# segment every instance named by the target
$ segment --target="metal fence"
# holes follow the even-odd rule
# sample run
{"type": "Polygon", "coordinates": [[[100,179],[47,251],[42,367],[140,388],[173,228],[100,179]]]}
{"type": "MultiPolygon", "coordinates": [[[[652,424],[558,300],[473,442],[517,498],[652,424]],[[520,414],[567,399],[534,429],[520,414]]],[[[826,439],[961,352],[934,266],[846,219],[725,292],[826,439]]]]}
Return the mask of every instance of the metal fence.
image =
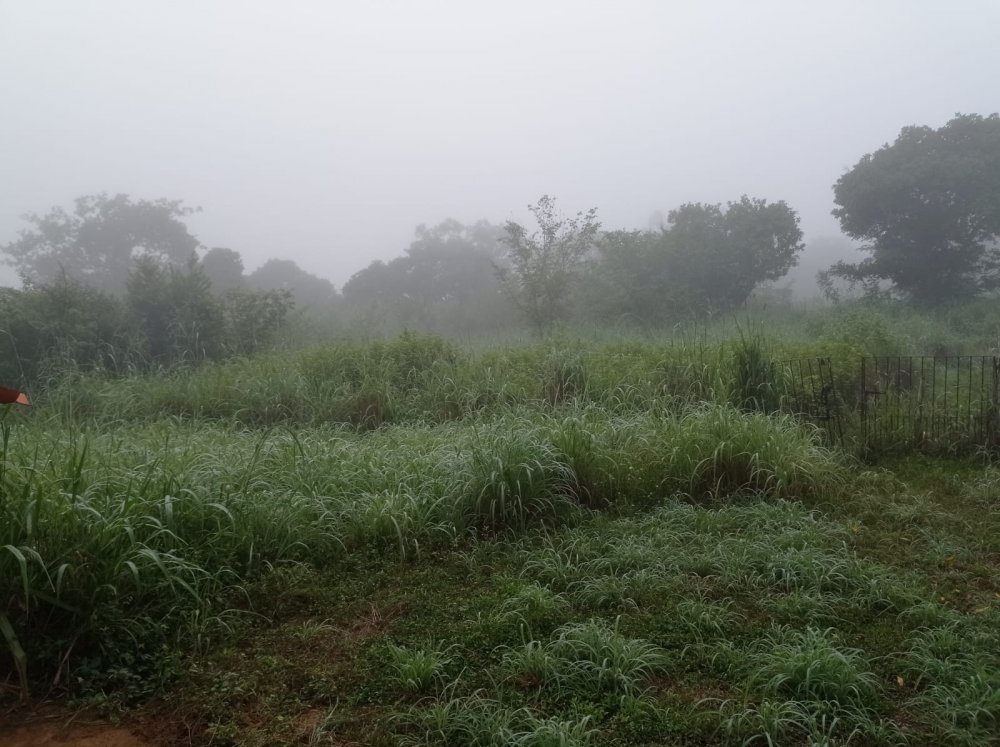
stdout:
{"type": "Polygon", "coordinates": [[[783,409],[813,422],[822,429],[830,442],[841,444],[850,439],[867,449],[922,448],[954,450],[972,447],[995,448],[1000,442],[1000,360],[995,356],[873,356],[838,364],[828,358],[786,361],[783,365],[785,375],[783,409]]]}
{"type": "Polygon", "coordinates": [[[844,403],[834,370],[832,360],[827,357],[784,361],[783,366],[785,377],[781,402],[781,409],[815,424],[822,430],[831,443],[839,444],[844,441],[843,422],[844,403]]]}

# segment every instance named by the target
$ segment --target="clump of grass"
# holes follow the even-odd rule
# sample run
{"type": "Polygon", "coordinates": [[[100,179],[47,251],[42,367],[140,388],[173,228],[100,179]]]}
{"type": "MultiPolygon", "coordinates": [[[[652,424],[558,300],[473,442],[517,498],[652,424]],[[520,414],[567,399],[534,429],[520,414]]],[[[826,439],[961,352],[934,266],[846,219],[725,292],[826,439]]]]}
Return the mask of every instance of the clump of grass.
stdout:
{"type": "Polygon", "coordinates": [[[615,423],[610,423],[602,412],[597,418],[593,417],[570,416],[558,422],[549,436],[553,445],[561,454],[572,470],[573,478],[572,490],[577,500],[584,505],[596,508],[612,505],[622,497],[623,482],[620,472],[628,456],[620,452],[621,434],[616,432],[615,423]]]}
{"type": "Polygon", "coordinates": [[[801,631],[779,626],[750,651],[747,661],[750,674],[746,682],[751,691],[768,696],[785,696],[801,701],[836,704],[864,709],[870,708],[882,695],[877,677],[870,672],[862,650],[842,647],[831,629],[824,630],[808,627],[801,631]]]}
{"type": "Polygon", "coordinates": [[[473,444],[470,463],[471,475],[466,492],[468,499],[466,507],[471,524],[493,529],[508,527],[524,528],[532,520],[541,521],[564,514],[574,505],[571,499],[574,476],[571,468],[551,444],[541,438],[523,422],[506,420],[480,434],[473,444]]]}
{"type": "Polygon", "coordinates": [[[780,390],[780,373],[778,365],[772,356],[761,333],[747,333],[741,330],[739,340],[733,345],[732,360],[732,377],[731,400],[737,407],[751,411],[770,413],[776,412],[779,408],[780,390]]]}
{"type": "Polygon", "coordinates": [[[402,689],[410,693],[425,694],[443,681],[445,668],[452,662],[451,652],[455,646],[431,648],[420,648],[414,649],[391,644],[386,647],[386,657],[393,674],[393,680],[402,689]]]}
{"type": "Polygon", "coordinates": [[[571,697],[575,694],[585,697],[604,692],[622,695],[633,695],[640,691],[642,684],[666,666],[666,655],[654,645],[645,640],[628,638],[601,621],[594,620],[584,623],[573,623],[562,626],[548,643],[529,641],[520,648],[509,651],[505,656],[505,666],[511,674],[527,684],[535,683],[551,686],[558,692],[571,697]]]}
{"type": "Polygon", "coordinates": [[[934,684],[923,693],[912,699],[911,704],[915,711],[923,714],[940,737],[942,743],[971,746],[992,743],[1000,729],[1000,677],[995,670],[984,667],[951,684],[934,684]]]}
{"type": "Polygon", "coordinates": [[[744,744],[800,742],[822,745],[849,744],[859,737],[868,737],[879,741],[895,742],[901,738],[899,727],[879,716],[884,694],[877,677],[870,671],[862,650],[843,647],[832,629],[822,630],[810,627],[798,630],[782,625],[739,654],[729,646],[718,646],[719,653],[730,653],[723,663],[728,672],[743,672],[746,698],[743,702],[725,701],[720,708],[725,732],[744,737],[744,744]]]}
{"type": "Polygon", "coordinates": [[[733,609],[734,605],[729,599],[716,602],[706,599],[702,596],[694,596],[683,600],[675,607],[675,613],[680,624],[686,627],[693,637],[697,640],[714,637],[723,637],[727,631],[742,620],[742,616],[733,609]]]}
{"type": "Polygon", "coordinates": [[[801,702],[777,700],[768,698],[742,708],[731,703],[725,704],[722,709],[724,719],[722,723],[723,730],[730,735],[744,737],[742,745],[766,744],[770,746],[789,743],[810,745],[810,747],[831,747],[851,744],[864,732],[857,726],[850,728],[839,717],[817,712],[801,702]]]}
{"type": "Polygon", "coordinates": [[[500,607],[499,618],[507,620],[514,620],[532,632],[542,632],[555,624],[568,612],[569,602],[565,595],[537,583],[524,584],[504,600],[500,607]]]}
{"type": "Polygon", "coordinates": [[[577,354],[562,350],[554,350],[547,355],[543,364],[542,395],[543,399],[550,404],[557,404],[584,396],[587,391],[589,377],[582,358],[577,354]]]}
{"type": "Polygon", "coordinates": [[[667,464],[660,458],[649,465],[661,468],[668,477],[660,484],[696,498],[715,498],[744,495],[799,499],[826,494],[844,482],[842,458],[819,444],[814,435],[790,417],[745,413],[727,407],[705,406],[685,412],[681,417],[662,420],[657,435],[672,446],[666,454],[667,464]]]}
{"type": "Polygon", "coordinates": [[[460,745],[471,747],[586,747],[593,744],[594,730],[589,727],[590,717],[566,720],[537,717],[526,708],[512,709],[480,693],[464,697],[451,697],[398,714],[394,718],[398,742],[404,745],[434,747],[441,745],[460,745]]]}

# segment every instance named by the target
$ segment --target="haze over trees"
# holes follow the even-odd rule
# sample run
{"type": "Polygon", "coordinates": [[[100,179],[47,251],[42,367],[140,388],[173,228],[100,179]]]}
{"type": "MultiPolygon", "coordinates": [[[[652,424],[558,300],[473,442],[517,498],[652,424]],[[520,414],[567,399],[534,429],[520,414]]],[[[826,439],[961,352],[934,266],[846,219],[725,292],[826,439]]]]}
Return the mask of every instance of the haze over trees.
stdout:
{"type": "MultiPolygon", "coordinates": [[[[373,262],[353,275],[339,294],[329,281],[306,272],[293,260],[275,256],[248,274],[237,249],[203,247],[184,221],[197,210],[178,200],[99,194],[78,198],[72,208],[25,216],[28,227],[0,250],[25,281],[23,290],[4,289],[0,301],[5,323],[0,340],[26,377],[58,365],[119,369],[163,366],[251,354],[276,342],[294,306],[312,318],[311,339],[323,339],[322,325],[333,333],[369,337],[408,329],[448,335],[470,335],[529,329],[541,337],[564,325],[665,325],[732,312],[745,306],[759,289],[784,278],[805,248],[798,214],[787,202],[746,195],[724,204],[689,202],[664,211],[660,226],[645,230],[604,230],[595,209],[562,215],[553,196],[544,195],[528,208],[534,224],[448,221],[418,227],[402,257],[373,262]]],[[[1000,287],[1000,116],[958,115],[941,128],[905,127],[895,142],[865,156],[833,185],[834,210],[847,236],[864,242],[860,249],[869,255],[859,263],[840,261],[823,274],[830,297],[837,282],[900,295],[924,307],[965,300],[1000,287]]],[[[769,302],[787,302],[789,295],[770,293],[769,302]]],[[[846,239],[836,244],[839,256],[847,256],[846,239]]]]}
{"type": "Polygon", "coordinates": [[[1000,287],[1000,116],[958,115],[938,130],[925,126],[904,127],[895,141],[864,157],[834,185],[835,214],[847,236],[867,242],[860,248],[871,256],[858,263],[840,262],[832,267],[829,275],[860,283],[876,284],[886,280],[896,290],[920,304],[934,305],[962,299],[1000,287]]]}
{"type": "Polygon", "coordinates": [[[414,238],[404,256],[385,262],[377,261],[353,275],[341,290],[345,304],[366,325],[394,329],[408,326],[441,333],[468,333],[510,327],[515,322],[510,304],[503,294],[495,273],[496,265],[504,260],[503,228],[482,220],[468,226],[449,218],[435,226],[418,225],[414,238]]]}
{"type": "Polygon", "coordinates": [[[254,353],[274,342],[293,305],[292,293],[318,283],[328,296],[334,293],[330,283],[302,272],[293,262],[283,278],[265,272],[245,277],[240,253],[226,248],[211,248],[199,259],[200,244],[183,220],[196,211],[176,199],[134,200],[125,194],[110,196],[102,194],[77,198],[72,213],[57,206],[44,214],[27,214],[28,227],[16,240],[0,247],[22,278],[24,289],[0,288],[0,373],[9,381],[29,381],[56,370],[96,368],[124,372],[254,353]]]}
{"type": "Polygon", "coordinates": [[[272,258],[246,277],[246,285],[261,290],[280,290],[288,292],[298,305],[321,307],[335,302],[336,290],[330,281],[311,274],[299,267],[293,260],[272,258]]]}
{"type": "Polygon", "coordinates": [[[43,214],[28,214],[23,217],[33,228],[21,232],[18,239],[1,248],[26,284],[45,284],[65,275],[100,290],[115,293],[123,292],[135,261],[141,257],[147,257],[164,266],[182,267],[194,254],[200,243],[189,232],[182,219],[196,211],[177,200],[133,200],[127,195],[98,194],[78,198],[71,213],[58,206],[43,214]]]}

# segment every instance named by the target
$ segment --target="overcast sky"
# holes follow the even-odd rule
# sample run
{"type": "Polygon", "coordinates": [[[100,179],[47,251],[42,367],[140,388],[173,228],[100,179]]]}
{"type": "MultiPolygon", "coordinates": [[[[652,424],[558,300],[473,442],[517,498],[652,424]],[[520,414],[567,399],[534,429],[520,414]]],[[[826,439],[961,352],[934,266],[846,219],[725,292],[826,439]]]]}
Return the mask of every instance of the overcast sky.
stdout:
{"type": "Polygon", "coordinates": [[[76,196],[101,192],[179,199],[204,210],[187,222],[206,246],[228,246],[242,252],[249,270],[273,256],[287,257],[340,285],[370,261],[401,255],[420,222],[524,219],[526,205],[547,192],[567,213],[596,206],[606,228],[647,227],[652,214],[690,201],[723,202],[744,195],[785,200],[800,213],[807,238],[836,234],[831,185],[845,170],[910,124],[942,125],[957,112],[987,114],[1000,109],[1000,4],[997,0],[731,1],[500,2],[442,1],[267,2],[204,0],[0,0],[0,244],[16,238],[22,213],[70,204],[76,196]]]}

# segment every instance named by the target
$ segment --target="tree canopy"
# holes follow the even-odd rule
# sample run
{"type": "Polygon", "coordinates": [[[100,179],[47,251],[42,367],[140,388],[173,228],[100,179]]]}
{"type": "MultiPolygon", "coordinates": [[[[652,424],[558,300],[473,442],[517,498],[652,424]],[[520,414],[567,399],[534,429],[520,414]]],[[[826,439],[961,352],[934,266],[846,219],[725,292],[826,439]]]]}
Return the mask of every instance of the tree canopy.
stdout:
{"type": "Polygon", "coordinates": [[[330,281],[312,274],[303,269],[294,260],[271,258],[246,277],[247,286],[262,290],[279,290],[288,291],[297,304],[302,306],[323,307],[335,302],[337,297],[336,289],[330,281]]]}
{"type": "Polygon", "coordinates": [[[72,214],[57,206],[44,215],[30,214],[23,216],[34,227],[21,232],[18,239],[0,247],[26,284],[48,284],[65,275],[100,290],[116,293],[123,293],[136,259],[143,256],[165,267],[182,267],[194,256],[199,243],[181,220],[197,210],[183,206],[181,201],[163,199],[134,201],[127,195],[99,194],[77,198],[72,214]]]}
{"type": "Polygon", "coordinates": [[[798,215],[783,201],[773,202],[744,196],[724,206],[717,204],[687,203],[669,212],[666,226],[654,232],[622,231],[607,233],[600,244],[600,261],[591,273],[594,298],[605,314],[614,310],[642,321],[663,321],[697,316],[709,312],[727,311],[742,305],[759,284],[782,278],[795,263],[803,247],[798,215]]]}
{"type": "Polygon", "coordinates": [[[538,230],[533,232],[511,220],[505,224],[506,235],[502,240],[507,247],[506,264],[497,271],[506,291],[536,332],[542,334],[550,331],[555,324],[568,318],[570,295],[586,258],[595,248],[601,229],[596,207],[569,218],[558,214],[554,198],[544,194],[535,205],[528,206],[538,226],[538,230]]]}
{"type": "Polygon", "coordinates": [[[745,302],[755,287],[761,283],[779,279],[796,263],[798,255],[804,247],[798,216],[784,201],[769,203],[765,200],[744,195],[738,201],[728,203],[724,211],[720,205],[686,204],[668,214],[670,226],[667,237],[675,255],[677,280],[693,292],[701,309],[719,311],[730,310],[745,302]]]}
{"type": "Polygon", "coordinates": [[[441,332],[465,332],[505,322],[509,315],[494,272],[495,263],[499,261],[504,251],[500,241],[503,229],[484,220],[466,226],[451,218],[435,226],[418,225],[414,238],[404,256],[386,262],[376,261],[354,275],[342,288],[345,301],[364,314],[370,323],[381,321],[391,326],[416,326],[441,332]]]}
{"type": "Polygon", "coordinates": [[[860,248],[871,256],[856,264],[841,262],[832,267],[829,274],[862,283],[890,282],[894,289],[921,303],[932,304],[959,299],[1000,286],[1000,116],[958,115],[941,128],[914,126],[904,128],[895,141],[864,157],[834,184],[836,208],[833,212],[847,235],[867,243],[860,248]]]}
{"type": "Polygon", "coordinates": [[[244,288],[246,284],[243,261],[241,255],[235,250],[222,247],[215,247],[208,250],[201,259],[199,264],[202,270],[211,282],[212,287],[215,292],[222,292],[244,288]]]}

